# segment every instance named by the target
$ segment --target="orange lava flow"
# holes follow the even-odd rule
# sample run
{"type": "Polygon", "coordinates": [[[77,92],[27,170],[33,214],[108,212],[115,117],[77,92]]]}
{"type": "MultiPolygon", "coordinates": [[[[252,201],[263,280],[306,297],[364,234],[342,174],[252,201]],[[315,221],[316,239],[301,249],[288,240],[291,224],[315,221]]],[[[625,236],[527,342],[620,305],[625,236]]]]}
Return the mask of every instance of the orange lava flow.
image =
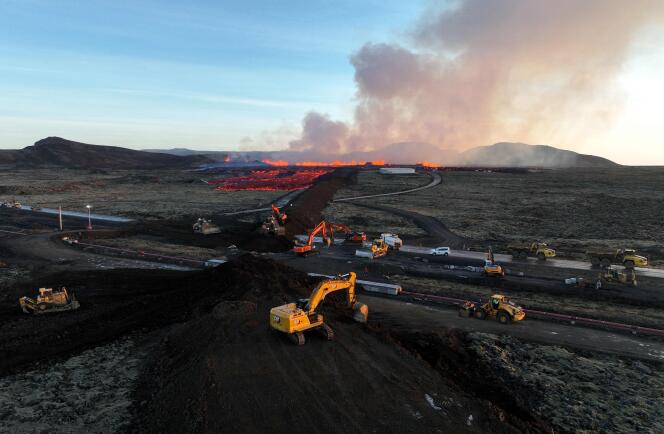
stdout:
{"type": "Polygon", "coordinates": [[[443,167],[439,164],[426,161],[422,161],[417,163],[417,165],[419,165],[425,168],[433,168],[437,169],[443,167]]]}
{"type": "Polygon", "coordinates": [[[289,191],[303,189],[308,187],[314,183],[319,177],[332,171],[328,169],[303,169],[299,170],[277,169],[269,169],[265,170],[253,170],[247,175],[215,179],[207,182],[210,184],[220,184],[214,189],[225,191],[246,191],[250,190],[259,191],[289,191]]]}
{"type": "Polygon", "coordinates": [[[275,161],[267,159],[262,160],[260,161],[271,166],[289,166],[289,164],[287,161],[279,160],[275,161]]]}
{"type": "Polygon", "coordinates": [[[369,162],[351,160],[353,161],[340,161],[336,160],[331,162],[307,161],[296,162],[292,164],[282,160],[273,161],[275,160],[263,159],[262,162],[271,166],[280,167],[290,166],[303,167],[338,167],[361,166],[369,164],[377,166],[386,164],[385,160],[376,160],[369,162]]]}

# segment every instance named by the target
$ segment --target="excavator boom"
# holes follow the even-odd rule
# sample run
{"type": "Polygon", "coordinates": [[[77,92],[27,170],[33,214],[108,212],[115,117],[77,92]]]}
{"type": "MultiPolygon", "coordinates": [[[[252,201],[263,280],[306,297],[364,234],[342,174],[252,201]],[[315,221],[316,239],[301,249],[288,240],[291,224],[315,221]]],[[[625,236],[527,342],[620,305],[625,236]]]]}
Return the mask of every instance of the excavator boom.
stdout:
{"type": "Polygon", "coordinates": [[[324,241],[329,247],[331,241],[327,233],[327,224],[325,221],[321,221],[310,233],[307,239],[307,242],[303,245],[294,245],[293,251],[297,254],[301,255],[305,255],[309,253],[313,250],[313,244],[315,236],[319,233],[321,233],[324,241]]]}

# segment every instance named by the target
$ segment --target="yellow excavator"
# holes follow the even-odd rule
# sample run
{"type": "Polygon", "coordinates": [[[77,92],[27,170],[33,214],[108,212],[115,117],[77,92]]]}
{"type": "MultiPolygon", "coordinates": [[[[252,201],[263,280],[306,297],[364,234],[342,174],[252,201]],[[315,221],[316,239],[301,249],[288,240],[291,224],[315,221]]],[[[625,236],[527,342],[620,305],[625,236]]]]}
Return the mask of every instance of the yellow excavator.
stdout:
{"type": "Polygon", "coordinates": [[[368,315],[368,306],[357,300],[355,288],[356,276],[355,272],[353,272],[320,282],[314,289],[309,299],[301,299],[296,303],[291,303],[272,308],[270,312],[270,327],[285,334],[298,345],[303,345],[305,341],[304,332],[310,330],[318,330],[329,340],[334,340],[334,332],[324,321],[324,317],[315,311],[328,294],[339,291],[346,291],[348,305],[353,311],[353,319],[358,322],[366,323],[368,315]]]}
{"type": "Polygon", "coordinates": [[[505,276],[505,272],[501,265],[497,264],[495,261],[494,255],[491,247],[489,247],[487,255],[487,259],[485,260],[485,264],[483,268],[483,273],[485,276],[492,277],[501,278],[505,276]]]}

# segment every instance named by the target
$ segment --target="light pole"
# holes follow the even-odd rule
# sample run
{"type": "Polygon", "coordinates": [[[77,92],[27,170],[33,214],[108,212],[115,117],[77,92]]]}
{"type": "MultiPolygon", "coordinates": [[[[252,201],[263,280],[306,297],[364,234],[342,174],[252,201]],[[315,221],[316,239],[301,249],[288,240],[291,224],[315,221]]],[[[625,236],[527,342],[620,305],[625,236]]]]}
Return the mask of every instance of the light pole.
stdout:
{"type": "Polygon", "coordinates": [[[88,204],[86,207],[88,210],[88,225],[87,229],[90,230],[92,230],[91,217],[91,210],[92,206],[88,204]]]}

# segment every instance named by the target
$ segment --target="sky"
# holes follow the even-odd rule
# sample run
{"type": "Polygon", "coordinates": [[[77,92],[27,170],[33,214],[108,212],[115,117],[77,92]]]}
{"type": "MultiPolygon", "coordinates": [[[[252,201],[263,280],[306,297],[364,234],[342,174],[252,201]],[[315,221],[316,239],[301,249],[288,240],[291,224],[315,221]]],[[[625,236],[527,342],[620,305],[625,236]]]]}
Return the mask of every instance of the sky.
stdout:
{"type": "MultiPolygon", "coordinates": [[[[0,0],[0,149],[19,149],[47,136],[59,136],[88,143],[115,145],[138,149],[183,147],[202,150],[300,149],[305,138],[317,139],[306,131],[310,113],[321,114],[323,132],[331,131],[324,122],[330,120],[347,136],[332,139],[339,151],[386,145],[390,139],[428,141],[443,147],[467,148],[505,140],[544,144],[603,156],[625,164],[664,164],[664,139],[661,104],[664,99],[664,51],[661,21],[649,22],[639,16],[624,24],[626,36],[609,41],[620,45],[619,64],[610,66],[611,74],[600,85],[610,89],[611,114],[603,124],[580,122],[574,110],[562,122],[541,121],[541,127],[534,130],[489,128],[481,135],[451,134],[461,129],[471,129],[449,114],[450,104],[437,105],[420,98],[390,98],[390,104],[404,104],[411,117],[404,118],[402,111],[383,119],[385,99],[371,88],[371,79],[384,80],[394,61],[373,76],[365,73],[385,61],[385,48],[400,47],[418,57],[417,65],[434,57],[431,71],[443,77],[458,58],[469,58],[430,38],[457,42],[460,50],[483,52],[488,45],[459,31],[431,37],[438,24],[425,21],[441,16],[441,26],[453,27],[465,18],[501,33],[500,24],[528,11],[519,0],[506,0],[511,14],[496,13],[494,21],[473,14],[473,1],[434,2],[428,1],[253,1],[231,2],[207,1],[82,1],[0,0]],[[436,118],[439,110],[446,123],[444,129],[425,116],[420,125],[413,125],[412,113],[425,112],[436,118]],[[366,119],[397,124],[390,136],[376,133],[382,126],[366,119]],[[465,8],[468,13],[449,15],[465,8]],[[447,63],[439,70],[442,57],[447,63]]],[[[519,124],[505,110],[488,112],[470,107],[473,116],[462,113],[465,120],[491,116],[493,124],[519,124]]],[[[585,86],[573,105],[596,107],[598,88],[585,86]]],[[[529,84],[539,96],[550,78],[543,76],[529,84]]],[[[422,77],[431,86],[442,86],[439,77],[422,77]]],[[[436,98],[464,98],[446,93],[436,94],[436,98]]],[[[397,90],[423,93],[421,89],[409,87],[397,90]]],[[[476,67],[476,60],[464,63],[464,68],[476,67]]],[[[507,87],[496,92],[504,100],[507,87]]],[[[516,60],[532,69],[531,61],[516,60]]],[[[327,146],[332,142],[326,137],[320,142],[327,146]]],[[[506,77],[514,76],[514,71],[503,71],[506,77]]],[[[523,99],[523,87],[516,92],[523,99]]]]}

